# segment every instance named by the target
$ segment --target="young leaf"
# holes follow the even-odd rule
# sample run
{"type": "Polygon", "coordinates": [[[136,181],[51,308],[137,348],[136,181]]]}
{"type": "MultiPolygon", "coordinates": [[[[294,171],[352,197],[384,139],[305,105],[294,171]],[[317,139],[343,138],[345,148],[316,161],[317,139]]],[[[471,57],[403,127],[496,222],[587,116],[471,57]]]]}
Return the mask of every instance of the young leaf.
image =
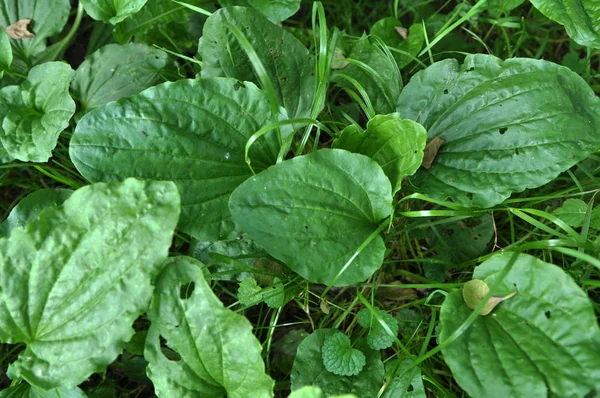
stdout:
{"type": "Polygon", "coordinates": [[[101,371],[119,355],[125,342],[133,335],[132,323],[146,309],[152,293],[151,280],[155,277],[167,255],[179,214],[179,196],[176,186],[170,182],[147,182],[128,179],[123,182],[87,186],[77,190],[59,207],[48,207],[26,226],[13,229],[9,237],[0,240],[0,341],[8,343],[26,343],[27,347],[11,366],[11,373],[41,388],[75,387],[93,373],[101,371]]]}
{"type": "Polygon", "coordinates": [[[273,23],[278,23],[287,19],[293,15],[299,10],[301,1],[299,0],[219,0],[219,4],[223,7],[236,6],[253,7],[261,13],[273,23]]]}
{"type": "Polygon", "coordinates": [[[327,371],[324,364],[322,351],[325,341],[332,336],[341,333],[334,329],[316,329],[311,335],[304,339],[298,348],[291,376],[292,392],[306,386],[318,386],[326,397],[337,394],[354,394],[358,397],[376,397],[384,381],[384,369],[378,351],[371,350],[363,340],[356,341],[354,348],[363,353],[366,360],[364,367],[359,374],[352,376],[340,376],[327,371]]]}
{"type": "Polygon", "coordinates": [[[584,220],[588,205],[584,201],[580,199],[567,199],[563,204],[563,205],[554,211],[554,214],[570,226],[575,227],[581,227],[584,221],[584,220]]]}
{"type": "Polygon", "coordinates": [[[332,147],[344,149],[353,152],[363,154],[370,157],[380,165],[392,184],[392,195],[399,191],[404,177],[414,174],[420,165],[423,157],[427,134],[426,130],[419,124],[410,120],[402,120],[398,113],[387,115],[378,115],[368,121],[366,130],[362,131],[354,125],[346,127],[342,132],[339,138],[334,141],[332,147]]]}
{"type": "Polygon", "coordinates": [[[0,89],[0,119],[2,123],[0,130],[0,142],[10,157],[21,161],[46,162],[51,156],[52,151],[56,145],[60,133],[69,125],[69,121],[75,111],[75,104],[68,92],[70,82],[74,73],[68,64],[58,62],[50,62],[32,68],[26,80],[19,86],[10,86],[0,89]]]}
{"type": "Polygon", "coordinates": [[[10,0],[0,0],[0,27],[6,27],[22,19],[30,19],[33,27],[31,29],[34,37],[26,40],[20,39],[11,39],[14,56],[26,64],[30,64],[31,57],[46,49],[46,39],[61,32],[68,20],[70,9],[70,0],[36,1],[10,0]]]}
{"type": "Polygon", "coordinates": [[[149,87],[153,86],[162,81],[158,73],[167,63],[167,55],[163,51],[152,48],[142,43],[131,43],[126,45],[109,44],[96,51],[81,64],[76,71],[71,87],[74,96],[81,104],[81,109],[84,113],[92,109],[113,101],[134,95],[149,87]]]}
{"type": "Polygon", "coordinates": [[[0,78],[2,78],[5,70],[9,69],[13,59],[12,49],[8,35],[0,28],[0,78]]]}
{"type": "Polygon", "coordinates": [[[594,0],[531,0],[531,3],[543,14],[550,19],[564,26],[568,34],[574,41],[583,46],[595,48],[600,48],[600,9],[594,0]]]}
{"type": "Polygon", "coordinates": [[[414,358],[409,357],[401,361],[397,364],[396,376],[391,380],[381,398],[425,398],[427,397],[423,383],[421,370],[417,365],[408,370],[405,369],[412,365],[414,358]]]}
{"type": "Polygon", "coordinates": [[[87,395],[80,389],[76,387],[74,388],[67,388],[63,387],[47,390],[40,389],[25,382],[22,383],[4,390],[0,391],[0,398],[87,398],[87,395]]]}
{"type": "Polygon", "coordinates": [[[366,363],[366,357],[362,352],[352,347],[350,339],[344,334],[340,332],[336,333],[326,338],[322,348],[323,364],[328,371],[339,376],[353,376],[359,374],[366,363]]]}
{"type": "MultiPolygon", "coordinates": [[[[80,173],[90,181],[106,181],[132,177],[175,181],[182,195],[182,215],[178,228],[200,240],[219,240],[235,238],[239,232],[231,217],[228,207],[229,194],[240,184],[252,175],[244,159],[246,141],[263,126],[273,123],[268,100],[265,94],[252,83],[241,83],[233,79],[214,78],[197,80],[182,80],[153,87],[135,96],[105,105],[85,115],[78,124],[70,143],[70,156],[80,173]]],[[[251,147],[250,155],[254,169],[259,171],[275,163],[280,146],[276,133],[272,132],[261,138],[251,147]]]]}
{"type": "Polygon", "coordinates": [[[383,239],[379,236],[370,237],[378,228],[380,222],[390,215],[392,200],[390,183],[380,167],[368,157],[337,149],[323,149],[273,166],[240,185],[231,196],[229,207],[235,222],[272,256],[282,261],[295,272],[312,282],[345,286],[363,281],[381,266],[385,250],[383,239]],[[369,238],[373,238],[341,275],[335,279],[355,253],[369,238]]]}
{"type": "Polygon", "coordinates": [[[62,189],[41,189],[30,194],[19,202],[11,211],[6,220],[0,224],[0,238],[7,237],[14,228],[23,227],[28,223],[37,218],[40,212],[48,207],[56,207],[62,204],[72,194],[72,190],[62,189]]]}
{"type": "MultiPolygon", "coordinates": [[[[291,393],[288,398],[324,398],[322,391],[320,388],[313,386],[305,386],[291,393]]],[[[331,398],[356,398],[356,396],[352,394],[345,394],[341,395],[329,396],[331,398]]]]}
{"type": "Polygon", "coordinates": [[[377,350],[385,349],[391,347],[398,332],[398,322],[394,317],[382,310],[375,307],[374,309],[378,316],[378,317],[382,319],[393,333],[391,336],[380,323],[375,316],[373,316],[369,309],[363,308],[357,315],[357,322],[363,327],[369,330],[369,333],[367,337],[367,342],[372,349],[377,350]]]}
{"type": "MultiPolygon", "coordinates": [[[[496,295],[502,296],[518,290],[518,294],[498,306],[491,316],[478,317],[470,327],[454,341],[443,349],[443,356],[458,383],[470,396],[485,397],[532,396],[585,396],[600,388],[600,332],[592,306],[586,293],[560,268],[525,254],[520,254],[507,276],[502,280],[497,279],[512,257],[512,253],[502,253],[494,256],[476,268],[473,277],[485,281],[496,295]]],[[[463,301],[460,291],[455,291],[446,297],[441,310],[441,342],[446,341],[473,311],[463,301]]]]}
{"type": "Polygon", "coordinates": [[[109,0],[81,0],[83,6],[85,10],[93,19],[98,20],[115,25],[130,16],[138,12],[145,4],[147,0],[121,0],[117,1],[109,0]]]}
{"type": "Polygon", "coordinates": [[[253,306],[258,304],[263,301],[264,297],[264,293],[262,288],[258,285],[254,277],[249,277],[240,282],[239,287],[237,293],[238,299],[242,305],[247,306],[253,306]]]}
{"type": "Polygon", "coordinates": [[[411,180],[425,194],[440,199],[451,197],[460,204],[490,207],[503,201],[513,192],[541,186],[589,155],[600,147],[600,101],[584,80],[567,68],[546,61],[518,58],[503,61],[493,56],[478,54],[467,56],[462,67],[454,60],[441,61],[416,74],[402,92],[398,108],[403,117],[417,121],[426,128],[430,139],[438,136],[445,140],[430,170],[420,169],[411,180]]]}
{"type": "Polygon", "coordinates": [[[273,397],[273,380],[265,374],[261,353],[261,345],[252,333],[252,326],[246,318],[225,308],[211,290],[204,278],[198,261],[188,257],[175,257],[170,260],[158,278],[152,303],[148,316],[152,323],[147,337],[145,355],[149,363],[147,372],[159,397],[218,397],[239,398],[255,397],[262,398],[273,397]],[[176,361],[167,359],[161,350],[160,337],[166,339],[167,345],[182,358],[176,361]],[[194,287],[188,298],[181,298],[181,286],[190,284],[194,287]]]}
{"type": "Polygon", "coordinates": [[[314,63],[313,59],[304,45],[290,33],[275,25],[254,9],[241,7],[228,7],[217,11],[206,21],[197,51],[202,58],[202,77],[226,76],[259,84],[260,80],[255,71],[246,53],[225,25],[229,24],[240,27],[258,55],[275,89],[280,105],[284,107],[291,118],[309,117],[315,94],[314,63]]]}
{"type": "Polygon", "coordinates": [[[406,37],[399,33],[399,29],[403,29],[401,23],[396,18],[390,17],[386,17],[376,22],[371,28],[370,33],[381,38],[388,46],[406,53],[404,54],[392,51],[392,54],[401,69],[414,60],[424,44],[425,35],[423,29],[423,25],[419,22],[414,24],[404,33],[406,37]]]}
{"type": "Polygon", "coordinates": [[[283,284],[278,277],[275,277],[272,285],[265,291],[264,296],[264,300],[267,305],[271,308],[277,308],[283,306],[286,302],[286,298],[285,289],[283,284]]]}

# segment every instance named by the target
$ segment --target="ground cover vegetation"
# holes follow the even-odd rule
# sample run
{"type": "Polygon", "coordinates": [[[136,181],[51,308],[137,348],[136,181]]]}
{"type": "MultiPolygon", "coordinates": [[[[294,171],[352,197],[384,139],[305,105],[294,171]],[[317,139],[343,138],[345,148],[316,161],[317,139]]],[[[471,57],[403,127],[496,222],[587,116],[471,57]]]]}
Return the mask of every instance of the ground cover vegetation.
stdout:
{"type": "Polygon", "coordinates": [[[0,397],[361,397],[592,397],[600,394],[600,332],[597,319],[600,300],[600,98],[600,11],[592,0],[399,0],[391,1],[133,0],[0,0],[0,397]]]}

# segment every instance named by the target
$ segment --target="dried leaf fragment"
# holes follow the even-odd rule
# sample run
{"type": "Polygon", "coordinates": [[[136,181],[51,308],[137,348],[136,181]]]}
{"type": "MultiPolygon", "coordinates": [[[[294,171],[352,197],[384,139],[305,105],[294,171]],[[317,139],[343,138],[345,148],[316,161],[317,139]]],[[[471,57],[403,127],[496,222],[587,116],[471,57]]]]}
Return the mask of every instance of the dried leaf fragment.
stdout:
{"type": "Polygon", "coordinates": [[[402,27],[397,26],[394,28],[397,33],[403,38],[401,39],[407,40],[408,32],[408,30],[407,29],[402,27]]]}
{"type": "MultiPolygon", "coordinates": [[[[464,284],[462,291],[464,301],[470,309],[475,309],[488,293],[489,289],[488,285],[482,280],[478,279],[474,279],[464,284]]],[[[487,315],[499,304],[517,294],[517,292],[515,291],[503,297],[498,297],[494,296],[490,297],[486,304],[484,306],[480,313],[481,317],[487,315]]]]}
{"type": "Polygon", "coordinates": [[[22,19],[10,25],[4,29],[5,31],[11,38],[15,39],[32,38],[36,35],[28,30],[28,26],[31,22],[31,19],[22,19]]]}
{"type": "Polygon", "coordinates": [[[432,164],[440,148],[443,144],[446,141],[439,137],[434,137],[426,146],[424,150],[424,155],[423,159],[422,166],[428,169],[432,167],[432,164]]]}

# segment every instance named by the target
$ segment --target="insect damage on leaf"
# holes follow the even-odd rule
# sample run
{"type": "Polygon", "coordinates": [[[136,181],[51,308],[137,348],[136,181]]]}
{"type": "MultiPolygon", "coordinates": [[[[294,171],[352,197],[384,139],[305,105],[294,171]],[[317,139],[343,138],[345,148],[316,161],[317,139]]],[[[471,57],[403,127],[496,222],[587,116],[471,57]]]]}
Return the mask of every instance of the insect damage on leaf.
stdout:
{"type": "Polygon", "coordinates": [[[432,164],[441,146],[444,144],[445,140],[439,137],[434,137],[426,146],[424,150],[424,156],[422,166],[428,169],[432,167],[432,164]]]}
{"type": "Polygon", "coordinates": [[[36,35],[28,30],[28,26],[31,22],[31,19],[22,19],[8,26],[4,29],[7,34],[13,39],[33,38],[36,35]]]}
{"type": "MultiPolygon", "coordinates": [[[[464,284],[462,292],[464,300],[468,307],[474,310],[486,296],[490,289],[485,281],[478,279],[474,279],[464,284]]],[[[500,303],[516,295],[518,293],[515,291],[503,297],[490,297],[486,304],[484,306],[480,313],[481,317],[487,315],[500,303]]]]}

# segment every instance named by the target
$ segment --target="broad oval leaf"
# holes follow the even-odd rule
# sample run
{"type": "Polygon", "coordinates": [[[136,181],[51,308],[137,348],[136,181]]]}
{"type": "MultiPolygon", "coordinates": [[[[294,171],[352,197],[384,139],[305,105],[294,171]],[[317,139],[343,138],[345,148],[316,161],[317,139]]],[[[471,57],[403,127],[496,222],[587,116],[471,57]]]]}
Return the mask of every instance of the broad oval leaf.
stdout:
{"type": "MultiPolygon", "coordinates": [[[[180,190],[182,199],[182,215],[178,228],[202,241],[232,239],[238,232],[228,209],[229,196],[234,189],[252,175],[244,160],[244,151],[247,140],[260,128],[272,123],[269,102],[265,94],[252,83],[242,83],[226,77],[197,80],[182,80],[153,87],[135,96],[108,104],[85,115],[77,126],[70,144],[70,156],[80,173],[90,181],[120,180],[126,177],[174,181],[180,190]]],[[[279,148],[277,136],[274,132],[257,141],[250,150],[253,167],[262,170],[275,162],[279,148]]]]}
{"type": "Polygon", "coordinates": [[[4,390],[0,391],[0,398],[87,398],[87,395],[80,389],[76,387],[74,388],[65,388],[63,387],[47,390],[40,389],[25,382],[22,382],[17,385],[4,390]]]}
{"type": "MultiPolygon", "coordinates": [[[[517,291],[515,296],[499,304],[490,315],[478,318],[460,337],[443,349],[444,358],[460,386],[471,396],[482,397],[537,396],[587,396],[591,392],[600,390],[600,331],[593,308],[588,297],[562,269],[528,255],[520,254],[507,276],[502,281],[497,278],[508,264],[513,254],[505,253],[494,256],[476,268],[473,277],[484,280],[496,296],[504,296],[517,291]]],[[[440,319],[442,326],[440,341],[444,342],[465,321],[472,311],[465,303],[459,290],[449,294],[443,304],[440,319]]]]}
{"type": "Polygon", "coordinates": [[[29,39],[10,39],[14,49],[14,56],[24,62],[28,64],[31,57],[43,51],[46,47],[46,39],[61,32],[68,20],[70,11],[70,0],[36,1],[9,0],[0,0],[0,28],[4,28],[22,19],[31,19],[29,29],[35,36],[29,39]]]}
{"type": "Polygon", "coordinates": [[[321,389],[325,397],[338,394],[354,394],[358,397],[376,397],[384,381],[384,367],[378,351],[370,349],[365,342],[360,340],[355,343],[354,347],[363,353],[366,359],[366,363],[362,371],[354,376],[341,376],[328,372],[323,363],[322,348],[326,340],[340,331],[334,329],[321,328],[316,330],[302,341],[297,350],[291,376],[291,386],[292,392],[306,386],[316,386],[321,389]]]}
{"type": "Polygon", "coordinates": [[[2,78],[5,70],[9,69],[13,59],[12,49],[8,35],[0,28],[0,78],[2,78]]]}
{"type": "Polygon", "coordinates": [[[137,317],[146,309],[152,294],[151,280],[155,277],[167,255],[179,214],[179,196],[176,186],[170,182],[147,182],[128,179],[123,182],[87,186],[77,190],[59,208],[51,207],[41,212],[38,218],[21,227],[13,229],[9,237],[0,240],[0,341],[13,344],[19,341],[28,345],[11,366],[12,374],[44,389],[62,387],[75,387],[93,373],[101,371],[119,355],[125,342],[135,333],[131,326],[137,317]]]}
{"type": "Polygon", "coordinates": [[[290,118],[309,117],[315,94],[314,62],[305,46],[290,33],[271,23],[261,14],[252,8],[238,7],[227,7],[219,10],[206,20],[203,31],[203,35],[199,43],[198,52],[203,61],[202,77],[226,76],[245,81],[260,82],[248,57],[226,25],[231,24],[240,28],[252,45],[266,70],[273,85],[280,104],[286,109],[290,118]]]}
{"type": "Polygon", "coordinates": [[[240,398],[255,397],[259,398],[273,397],[274,382],[265,372],[261,355],[262,347],[252,333],[252,326],[246,318],[227,309],[214,294],[205,280],[201,268],[203,264],[192,258],[182,256],[170,259],[158,279],[148,316],[152,323],[146,340],[145,357],[149,362],[147,371],[159,397],[218,397],[240,398]],[[160,344],[161,335],[166,341],[168,346],[180,356],[181,360],[170,360],[163,354],[160,344]],[[184,287],[187,295],[181,295],[184,287]]]}
{"type": "Polygon", "coordinates": [[[81,103],[81,110],[85,112],[110,102],[134,95],[161,82],[158,72],[165,67],[168,58],[164,52],[141,43],[131,43],[126,45],[110,44],[97,50],[80,65],[76,71],[75,76],[71,84],[71,89],[75,99],[81,103]]]}
{"type": "Polygon", "coordinates": [[[122,21],[126,18],[138,12],[145,4],[147,0],[121,0],[117,1],[111,0],[81,0],[83,6],[86,12],[94,19],[113,24],[114,25],[122,21]]]}
{"type": "Polygon", "coordinates": [[[416,74],[402,92],[398,108],[402,116],[419,122],[427,129],[429,137],[441,137],[444,141],[430,169],[420,169],[412,180],[419,190],[434,198],[452,197],[459,204],[490,207],[502,202],[512,193],[541,186],[600,148],[600,101],[583,79],[567,68],[546,61],[518,58],[503,61],[490,55],[469,55],[461,67],[456,60],[441,61],[416,74]]]}
{"type": "Polygon", "coordinates": [[[301,0],[219,0],[219,4],[223,7],[234,6],[238,6],[253,7],[259,11],[273,23],[278,23],[287,19],[296,13],[300,9],[301,0]]]}
{"type": "Polygon", "coordinates": [[[343,130],[339,138],[334,141],[332,147],[344,149],[352,152],[361,153],[375,160],[382,168],[392,184],[392,195],[399,191],[404,177],[414,174],[422,163],[427,137],[427,132],[420,124],[408,119],[403,120],[398,113],[388,115],[378,115],[368,121],[366,130],[362,131],[358,126],[349,126],[343,130]]]}
{"type": "Polygon", "coordinates": [[[41,189],[30,194],[20,201],[11,211],[6,220],[0,223],[0,238],[9,236],[11,230],[17,227],[23,227],[28,223],[38,217],[39,213],[43,210],[49,207],[55,207],[60,205],[71,195],[73,191],[66,189],[41,189]]]}
{"type": "Polygon", "coordinates": [[[600,9],[596,0],[530,0],[533,5],[543,14],[550,19],[564,26],[569,36],[580,45],[595,48],[600,48],[600,9]]]}
{"type": "Polygon", "coordinates": [[[380,222],[390,214],[392,207],[391,186],[382,169],[372,160],[366,156],[337,149],[322,149],[307,155],[282,162],[249,179],[232,193],[229,206],[235,221],[262,247],[272,256],[282,261],[294,271],[312,282],[342,286],[362,282],[381,266],[385,250],[383,239],[376,235],[340,276],[336,278],[347,262],[378,228],[380,222]]]}
{"type": "Polygon", "coordinates": [[[75,111],[75,104],[68,92],[69,86],[74,73],[70,66],[61,62],[50,62],[36,66],[31,69],[27,78],[20,86],[10,86],[0,89],[0,119],[2,123],[0,130],[0,142],[10,157],[22,161],[45,162],[51,157],[52,151],[55,147],[60,133],[69,126],[69,121],[75,111]]]}

